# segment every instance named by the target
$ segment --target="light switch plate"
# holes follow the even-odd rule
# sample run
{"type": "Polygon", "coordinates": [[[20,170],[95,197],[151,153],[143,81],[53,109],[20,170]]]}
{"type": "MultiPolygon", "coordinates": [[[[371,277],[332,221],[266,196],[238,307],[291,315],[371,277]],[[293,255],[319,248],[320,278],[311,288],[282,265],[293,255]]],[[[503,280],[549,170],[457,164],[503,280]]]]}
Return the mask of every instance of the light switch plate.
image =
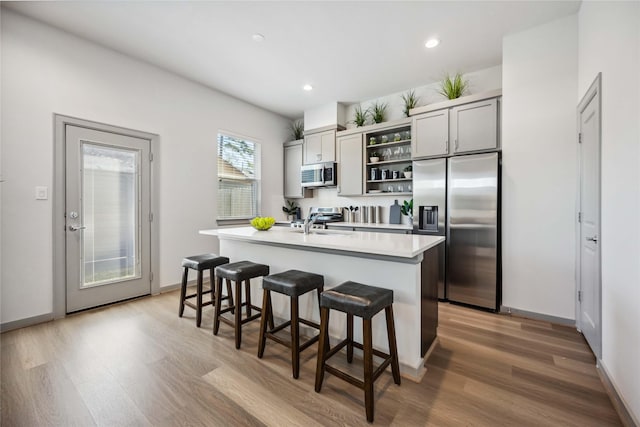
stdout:
{"type": "Polygon", "coordinates": [[[35,189],[35,199],[38,200],[47,200],[48,198],[48,187],[44,186],[36,186],[35,189]]]}

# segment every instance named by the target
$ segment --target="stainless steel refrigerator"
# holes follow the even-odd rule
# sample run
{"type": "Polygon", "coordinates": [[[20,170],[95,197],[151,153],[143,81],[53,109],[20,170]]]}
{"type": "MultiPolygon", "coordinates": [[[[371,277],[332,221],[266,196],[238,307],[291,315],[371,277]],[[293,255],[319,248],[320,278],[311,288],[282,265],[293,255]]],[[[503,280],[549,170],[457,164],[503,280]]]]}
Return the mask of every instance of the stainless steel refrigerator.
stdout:
{"type": "Polygon", "coordinates": [[[499,153],[488,153],[435,159],[413,161],[414,206],[414,233],[446,236],[445,253],[441,255],[439,298],[498,311],[501,296],[500,257],[500,189],[499,185],[500,169],[499,153]]]}

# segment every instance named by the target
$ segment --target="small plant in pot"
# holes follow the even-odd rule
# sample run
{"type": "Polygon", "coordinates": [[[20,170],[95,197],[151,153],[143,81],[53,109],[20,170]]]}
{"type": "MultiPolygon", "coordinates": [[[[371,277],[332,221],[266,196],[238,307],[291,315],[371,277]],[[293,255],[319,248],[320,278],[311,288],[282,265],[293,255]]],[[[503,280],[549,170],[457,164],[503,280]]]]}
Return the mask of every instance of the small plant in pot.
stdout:
{"type": "Polygon", "coordinates": [[[362,108],[359,104],[355,109],[354,114],[354,118],[353,122],[356,126],[357,127],[361,127],[365,125],[366,124],[369,113],[369,109],[362,110],[362,108]]]}
{"type": "Polygon", "coordinates": [[[289,128],[291,132],[291,136],[294,140],[298,140],[303,138],[304,136],[304,122],[301,120],[297,120],[293,122],[292,122],[289,128]]]}
{"type": "Polygon", "coordinates": [[[413,199],[409,200],[411,201],[403,201],[403,204],[400,209],[402,214],[403,215],[408,217],[409,218],[409,222],[412,222],[413,218],[413,199]]]}
{"type": "Polygon", "coordinates": [[[412,165],[409,165],[403,169],[405,178],[411,178],[412,176],[412,165]]]}
{"type": "Polygon", "coordinates": [[[387,104],[380,102],[376,101],[370,108],[370,112],[372,119],[376,124],[384,122],[385,120],[387,104]]]}
{"type": "Polygon", "coordinates": [[[461,73],[457,73],[452,77],[448,73],[440,84],[440,90],[437,92],[439,93],[448,99],[454,99],[458,98],[467,92],[468,86],[468,80],[464,80],[461,73]]]}
{"type": "Polygon", "coordinates": [[[377,163],[380,159],[380,155],[378,152],[374,151],[369,154],[369,159],[370,163],[377,163]]]}
{"type": "Polygon", "coordinates": [[[285,212],[287,216],[287,220],[288,220],[292,221],[296,219],[296,216],[298,208],[297,202],[294,200],[285,200],[285,204],[287,205],[282,207],[283,212],[285,212]]]}
{"type": "Polygon", "coordinates": [[[414,90],[410,90],[410,91],[402,95],[402,98],[404,103],[404,107],[403,111],[406,117],[409,117],[409,113],[411,109],[416,108],[419,100],[419,97],[416,96],[414,90]]]}

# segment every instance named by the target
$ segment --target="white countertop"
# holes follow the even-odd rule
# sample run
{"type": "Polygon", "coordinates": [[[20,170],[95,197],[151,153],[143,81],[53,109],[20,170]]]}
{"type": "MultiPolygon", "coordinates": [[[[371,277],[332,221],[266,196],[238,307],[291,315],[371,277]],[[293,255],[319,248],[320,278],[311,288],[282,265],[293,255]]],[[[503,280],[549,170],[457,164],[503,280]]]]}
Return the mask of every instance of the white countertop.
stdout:
{"type": "Polygon", "coordinates": [[[404,258],[413,258],[445,240],[443,236],[434,236],[407,234],[399,234],[335,230],[315,230],[310,234],[306,235],[302,233],[300,229],[293,229],[285,227],[274,227],[267,231],[258,231],[251,227],[240,227],[238,228],[226,228],[207,230],[200,230],[200,234],[216,236],[221,239],[239,240],[267,244],[294,246],[303,248],[329,250],[404,258]]]}

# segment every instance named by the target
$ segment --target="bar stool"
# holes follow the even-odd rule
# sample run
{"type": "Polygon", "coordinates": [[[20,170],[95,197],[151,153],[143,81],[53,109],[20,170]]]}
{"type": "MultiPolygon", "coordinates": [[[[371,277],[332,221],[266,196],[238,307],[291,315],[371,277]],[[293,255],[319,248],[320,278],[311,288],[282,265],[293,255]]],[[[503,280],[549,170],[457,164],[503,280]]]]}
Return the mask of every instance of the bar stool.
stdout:
{"type": "MultiPolygon", "coordinates": [[[[214,293],[214,268],[218,266],[229,262],[229,258],[210,253],[206,254],[184,257],[181,264],[184,269],[181,286],[179,313],[179,317],[183,316],[185,305],[186,305],[196,310],[196,325],[200,328],[202,315],[202,307],[215,303],[215,295],[221,295],[214,293]],[[190,295],[186,295],[189,269],[197,270],[197,279],[196,292],[190,295]],[[210,285],[208,290],[203,291],[203,270],[210,270],[210,285]],[[210,301],[203,302],[203,295],[210,293],[211,297],[210,301]],[[196,303],[194,304],[187,300],[196,297],[196,303]]],[[[228,291],[228,296],[221,299],[228,299],[231,294],[228,291]]]]}
{"type": "Polygon", "coordinates": [[[320,302],[321,312],[320,334],[315,386],[315,391],[320,393],[325,370],[364,390],[367,421],[373,423],[374,415],[374,402],[373,383],[384,371],[390,363],[394,381],[399,386],[401,382],[399,367],[393,315],[393,290],[370,286],[350,281],[347,281],[321,294],[320,302]],[[327,365],[326,361],[345,346],[347,346],[347,360],[350,364],[353,359],[353,346],[363,350],[364,382],[334,367],[327,365]],[[331,349],[329,345],[328,332],[329,314],[330,308],[347,313],[347,338],[331,349]],[[390,355],[372,348],[372,317],[383,309],[385,310],[390,355]],[[353,315],[363,318],[363,345],[353,341],[353,315]],[[373,354],[385,360],[373,371],[373,354]]]}
{"type": "Polygon", "coordinates": [[[300,345],[299,328],[300,323],[319,329],[321,325],[299,317],[299,296],[311,291],[316,290],[319,302],[324,285],[324,279],[322,275],[295,270],[290,270],[265,277],[262,282],[263,292],[263,301],[259,341],[258,358],[263,357],[267,337],[291,349],[293,378],[297,379],[299,375],[300,352],[309,347],[319,339],[319,335],[316,335],[300,345]],[[273,324],[267,330],[267,322],[272,315],[271,296],[271,291],[290,296],[290,319],[274,328],[273,324]],[[287,342],[274,334],[286,327],[290,325],[291,341],[287,342]]]}
{"type": "Polygon", "coordinates": [[[222,279],[225,278],[228,289],[231,287],[231,281],[235,281],[235,305],[221,310],[221,300],[216,298],[216,306],[213,330],[213,334],[217,335],[221,321],[234,327],[236,349],[240,349],[242,332],[241,328],[244,323],[260,318],[262,309],[251,304],[250,279],[269,275],[269,266],[248,261],[241,261],[239,262],[221,265],[215,268],[215,274],[219,279],[216,283],[216,293],[220,294],[222,286],[222,279]],[[234,314],[234,321],[227,319],[221,315],[230,311],[234,314]],[[242,302],[242,282],[245,282],[245,302],[242,302]],[[246,310],[246,317],[242,319],[242,307],[244,306],[246,310]],[[252,314],[252,308],[259,312],[256,314],[252,314]]]}

